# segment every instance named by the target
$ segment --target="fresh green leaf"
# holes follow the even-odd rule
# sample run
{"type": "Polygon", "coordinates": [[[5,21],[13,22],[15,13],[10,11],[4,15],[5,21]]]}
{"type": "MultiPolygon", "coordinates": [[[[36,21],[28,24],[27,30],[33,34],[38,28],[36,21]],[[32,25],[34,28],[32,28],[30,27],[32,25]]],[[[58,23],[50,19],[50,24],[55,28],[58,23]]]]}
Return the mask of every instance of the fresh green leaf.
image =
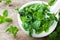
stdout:
{"type": "Polygon", "coordinates": [[[39,34],[43,32],[43,28],[41,27],[37,30],[34,31],[36,32],[34,33],[39,34]]]}
{"type": "Polygon", "coordinates": [[[41,6],[41,8],[44,10],[42,11],[49,10],[49,5],[44,3],[42,3],[41,6]]]}
{"type": "Polygon", "coordinates": [[[29,36],[32,37],[33,31],[33,29],[29,29],[29,36]]]}
{"type": "Polygon", "coordinates": [[[41,26],[43,26],[43,30],[46,32],[50,31],[49,30],[48,24],[49,26],[49,24],[46,23],[41,26]]]}
{"type": "Polygon", "coordinates": [[[22,17],[21,18],[22,22],[26,22],[28,18],[24,16],[22,17]]]}
{"type": "Polygon", "coordinates": [[[6,31],[7,32],[8,32],[12,33],[14,37],[15,37],[17,33],[19,30],[16,26],[11,25],[6,31]]]}
{"type": "Polygon", "coordinates": [[[26,31],[27,29],[28,31],[29,25],[27,23],[23,23],[22,25],[26,31]]]}
{"type": "Polygon", "coordinates": [[[45,16],[45,15],[41,13],[37,13],[37,20],[44,20],[45,16]]]}
{"type": "Polygon", "coordinates": [[[5,21],[5,17],[0,15],[0,24],[4,23],[5,21]]]}
{"type": "Polygon", "coordinates": [[[8,10],[4,10],[3,13],[3,15],[0,15],[0,24],[4,23],[5,22],[12,22],[12,19],[11,18],[7,18],[8,14],[8,10]]]}
{"type": "Polygon", "coordinates": [[[40,8],[40,4],[35,4],[37,5],[33,4],[35,5],[31,8],[33,11],[36,11],[40,8]],[[38,7],[38,8],[37,9],[37,7],[38,7]]]}
{"type": "Polygon", "coordinates": [[[11,22],[14,21],[10,18],[6,18],[5,21],[7,22],[11,22]]]}
{"type": "Polygon", "coordinates": [[[50,16],[50,20],[53,20],[58,21],[56,16],[54,15],[56,14],[50,14],[52,13],[48,14],[50,16]]]}
{"type": "Polygon", "coordinates": [[[53,24],[53,21],[48,21],[47,19],[47,23],[46,21],[42,26],[44,31],[47,32],[49,31],[49,27],[53,24]]]}
{"type": "Polygon", "coordinates": [[[3,15],[3,16],[7,17],[8,15],[8,10],[4,10],[3,15]]]}
{"type": "Polygon", "coordinates": [[[9,5],[11,2],[11,0],[5,0],[7,5],[9,5]]]}
{"type": "Polygon", "coordinates": [[[38,30],[41,24],[41,22],[39,21],[35,21],[32,25],[35,30],[38,30]]]}
{"type": "Polygon", "coordinates": [[[50,0],[48,4],[51,6],[57,1],[55,0],[50,0]]]}

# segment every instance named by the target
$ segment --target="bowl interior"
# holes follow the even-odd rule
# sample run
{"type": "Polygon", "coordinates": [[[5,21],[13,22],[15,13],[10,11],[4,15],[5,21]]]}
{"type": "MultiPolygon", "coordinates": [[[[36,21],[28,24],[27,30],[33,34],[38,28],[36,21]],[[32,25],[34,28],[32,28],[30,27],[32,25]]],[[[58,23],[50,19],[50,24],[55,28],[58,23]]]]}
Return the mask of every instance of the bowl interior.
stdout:
{"type": "MultiPolygon", "coordinates": [[[[54,22],[50,27],[48,32],[47,33],[43,31],[42,33],[38,34],[35,33],[35,30],[32,35],[32,36],[37,38],[44,37],[48,35],[54,31],[57,25],[57,22],[55,20],[54,22]]],[[[42,3],[49,4],[43,1],[33,1],[31,2],[30,2],[26,4],[23,5],[19,10],[20,10],[29,5],[38,3],[41,4],[42,3]]],[[[23,32],[27,34],[28,36],[29,34],[29,32],[24,30],[24,28],[22,26],[22,22],[20,18],[20,15],[18,13],[17,17],[18,15],[18,21],[19,25],[23,32]]],[[[56,16],[57,18],[58,16],[58,12],[56,16]]]]}

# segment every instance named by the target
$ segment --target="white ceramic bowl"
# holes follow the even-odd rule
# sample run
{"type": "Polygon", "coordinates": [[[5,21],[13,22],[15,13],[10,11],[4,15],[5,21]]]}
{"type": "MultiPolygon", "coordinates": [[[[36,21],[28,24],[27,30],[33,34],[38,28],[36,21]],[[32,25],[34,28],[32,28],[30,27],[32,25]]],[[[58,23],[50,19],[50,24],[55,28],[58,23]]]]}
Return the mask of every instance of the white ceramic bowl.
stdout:
{"type": "MultiPolygon", "coordinates": [[[[35,33],[35,30],[32,35],[32,36],[36,38],[39,38],[44,37],[48,35],[54,31],[57,25],[57,22],[55,20],[54,23],[50,26],[49,31],[48,33],[47,31],[47,33],[43,31],[42,33],[38,34],[35,33]]],[[[27,3],[22,6],[19,10],[20,10],[27,6],[32,4],[39,3],[39,4],[44,3],[48,4],[48,3],[41,1],[33,1],[28,3],[27,3]]],[[[18,15],[18,21],[19,25],[23,32],[27,34],[28,36],[29,34],[29,32],[24,30],[24,28],[22,26],[22,22],[20,18],[20,15],[18,13],[17,17],[18,15]]],[[[58,13],[56,16],[58,17],[58,13]]]]}

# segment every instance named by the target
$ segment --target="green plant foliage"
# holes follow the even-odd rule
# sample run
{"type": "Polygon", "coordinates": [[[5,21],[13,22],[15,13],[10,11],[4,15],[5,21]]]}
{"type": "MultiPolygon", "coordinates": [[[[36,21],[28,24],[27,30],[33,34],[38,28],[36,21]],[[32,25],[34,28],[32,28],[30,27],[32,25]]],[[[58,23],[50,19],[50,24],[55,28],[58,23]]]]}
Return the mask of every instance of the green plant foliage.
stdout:
{"type": "Polygon", "coordinates": [[[57,1],[55,0],[50,0],[48,4],[51,6],[57,1]]]}
{"type": "Polygon", "coordinates": [[[9,5],[11,2],[11,0],[5,0],[7,5],[9,5]]]}
{"type": "Polygon", "coordinates": [[[0,15],[0,24],[7,22],[12,22],[12,19],[11,18],[7,18],[8,14],[8,10],[4,10],[3,13],[3,15],[0,15]]]}
{"type": "Polygon", "coordinates": [[[20,10],[19,11],[20,17],[22,21],[23,25],[23,28],[27,31],[29,31],[29,35],[32,36],[33,30],[35,30],[35,33],[39,34],[44,31],[47,32],[49,31],[49,27],[51,26],[55,19],[56,22],[57,20],[57,19],[54,13],[50,13],[49,7],[50,6],[44,3],[40,4],[36,3],[38,4],[35,4],[29,5],[20,10]],[[31,27],[31,31],[30,29],[31,27]],[[48,17],[47,18],[47,16],[48,16],[48,17]]]}
{"type": "Polygon", "coordinates": [[[16,36],[16,35],[19,30],[16,26],[11,25],[6,31],[7,32],[8,32],[12,33],[15,38],[16,36]]]}

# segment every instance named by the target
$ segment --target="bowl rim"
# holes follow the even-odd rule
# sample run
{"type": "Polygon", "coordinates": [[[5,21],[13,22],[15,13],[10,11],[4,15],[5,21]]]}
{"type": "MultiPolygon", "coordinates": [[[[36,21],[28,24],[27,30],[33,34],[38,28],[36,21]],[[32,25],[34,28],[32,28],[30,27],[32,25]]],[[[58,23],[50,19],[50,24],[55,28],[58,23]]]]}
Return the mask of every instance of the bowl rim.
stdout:
{"type": "MultiPolygon", "coordinates": [[[[49,32],[47,32],[47,33],[43,31],[42,33],[38,34],[33,33],[32,36],[36,38],[39,38],[47,36],[52,33],[55,29],[57,25],[57,22],[55,20],[54,23],[52,25],[51,27],[50,25],[49,32]]],[[[22,26],[22,22],[20,18],[20,15],[18,14],[17,13],[18,23],[21,29],[24,33],[28,35],[28,34],[30,32],[26,31],[25,30],[22,26]]],[[[43,3],[41,2],[48,4],[47,2],[41,1],[31,1],[33,2],[29,2],[23,5],[19,10],[20,10],[29,5],[36,3],[43,3]]],[[[57,14],[58,16],[58,13],[57,14]]]]}

